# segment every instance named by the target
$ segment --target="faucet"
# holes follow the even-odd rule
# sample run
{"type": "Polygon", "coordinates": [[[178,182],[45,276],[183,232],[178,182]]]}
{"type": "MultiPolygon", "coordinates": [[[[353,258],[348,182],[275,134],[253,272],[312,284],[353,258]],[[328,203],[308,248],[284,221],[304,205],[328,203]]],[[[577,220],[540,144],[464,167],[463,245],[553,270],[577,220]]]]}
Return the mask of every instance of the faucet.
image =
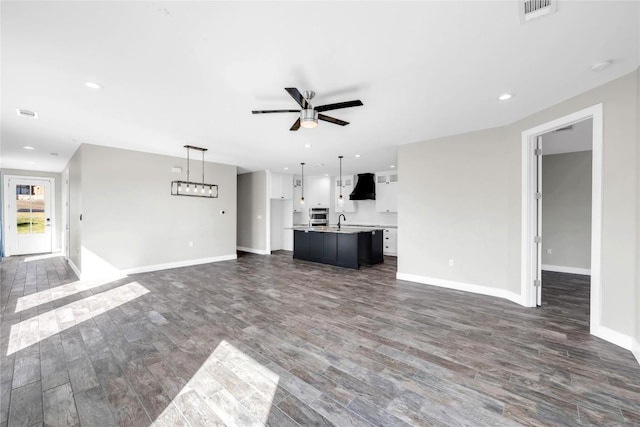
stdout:
{"type": "Polygon", "coordinates": [[[341,218],[345,220],[343,221],[346,221],[346,218],[344,214],[340,214],[338,218],[338,221],[337,226],[339,230],[341,227],[341,218]]]}

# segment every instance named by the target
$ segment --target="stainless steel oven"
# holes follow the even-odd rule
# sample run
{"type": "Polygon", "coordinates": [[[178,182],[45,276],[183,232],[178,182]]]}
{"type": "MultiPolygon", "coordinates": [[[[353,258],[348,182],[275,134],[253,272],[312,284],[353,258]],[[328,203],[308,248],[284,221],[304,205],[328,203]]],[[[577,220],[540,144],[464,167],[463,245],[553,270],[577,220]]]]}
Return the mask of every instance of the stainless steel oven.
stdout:
{"type": "Polygon", "coordinates": [[[309,226],[327,226],[329,222],[329,208],[309,208],[309,226]]]}

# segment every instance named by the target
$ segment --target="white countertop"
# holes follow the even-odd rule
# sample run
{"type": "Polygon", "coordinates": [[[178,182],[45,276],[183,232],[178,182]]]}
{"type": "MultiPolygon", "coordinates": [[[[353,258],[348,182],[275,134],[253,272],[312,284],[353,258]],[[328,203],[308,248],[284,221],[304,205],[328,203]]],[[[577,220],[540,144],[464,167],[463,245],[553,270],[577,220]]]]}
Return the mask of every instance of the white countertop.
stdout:
{"type": "Polygon", "coordinates": [[[306,226],[296,226],[286,229],[291,229],[295,231],[321,232],[330,233],[334,233],[353,234],[377,230],[382,230],[382,227],[364,227],[342,226],[340,229],[336,226],[319,226],[311,227],[304,225],[306,226]]]}

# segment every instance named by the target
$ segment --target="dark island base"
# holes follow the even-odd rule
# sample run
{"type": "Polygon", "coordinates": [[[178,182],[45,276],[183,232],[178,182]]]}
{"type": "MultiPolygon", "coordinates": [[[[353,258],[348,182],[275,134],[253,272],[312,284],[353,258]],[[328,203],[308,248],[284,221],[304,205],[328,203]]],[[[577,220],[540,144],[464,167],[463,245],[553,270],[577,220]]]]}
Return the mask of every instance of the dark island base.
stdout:
{"type": "Polygon", "coordinates": [[[294,234],[294,249],[293,258],[303,260],[316,262],[349,268],[358,269],[360,265],[373,265],[383,262],[383,230],[367,231],[356,233],[344,233],[320,232],[296,230],[294,234]]]}

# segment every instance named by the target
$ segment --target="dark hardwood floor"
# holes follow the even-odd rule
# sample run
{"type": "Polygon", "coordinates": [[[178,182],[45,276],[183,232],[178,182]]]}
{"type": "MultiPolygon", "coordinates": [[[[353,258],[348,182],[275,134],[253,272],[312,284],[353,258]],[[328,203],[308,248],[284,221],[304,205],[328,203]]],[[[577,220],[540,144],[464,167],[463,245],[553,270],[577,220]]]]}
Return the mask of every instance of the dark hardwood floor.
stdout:
{"type": "Polygon", "coordinates": [[[268,256],[241,254],[238,260],[136,275],[109,281],[78,282],[63,258],[11,257],[2,261],[0,348],[1,352],[0,425],[164,426],[261,425],[466,425],[481,426],[514,425],[640,425],[640,367],[631,353],[588,334],[588,277],[545,272],[543,308],[528,309],[504,300],[395,280],[396,258],[386,258],[384,264],[357,271],[293,260],[287,251],[268,256]]]}

